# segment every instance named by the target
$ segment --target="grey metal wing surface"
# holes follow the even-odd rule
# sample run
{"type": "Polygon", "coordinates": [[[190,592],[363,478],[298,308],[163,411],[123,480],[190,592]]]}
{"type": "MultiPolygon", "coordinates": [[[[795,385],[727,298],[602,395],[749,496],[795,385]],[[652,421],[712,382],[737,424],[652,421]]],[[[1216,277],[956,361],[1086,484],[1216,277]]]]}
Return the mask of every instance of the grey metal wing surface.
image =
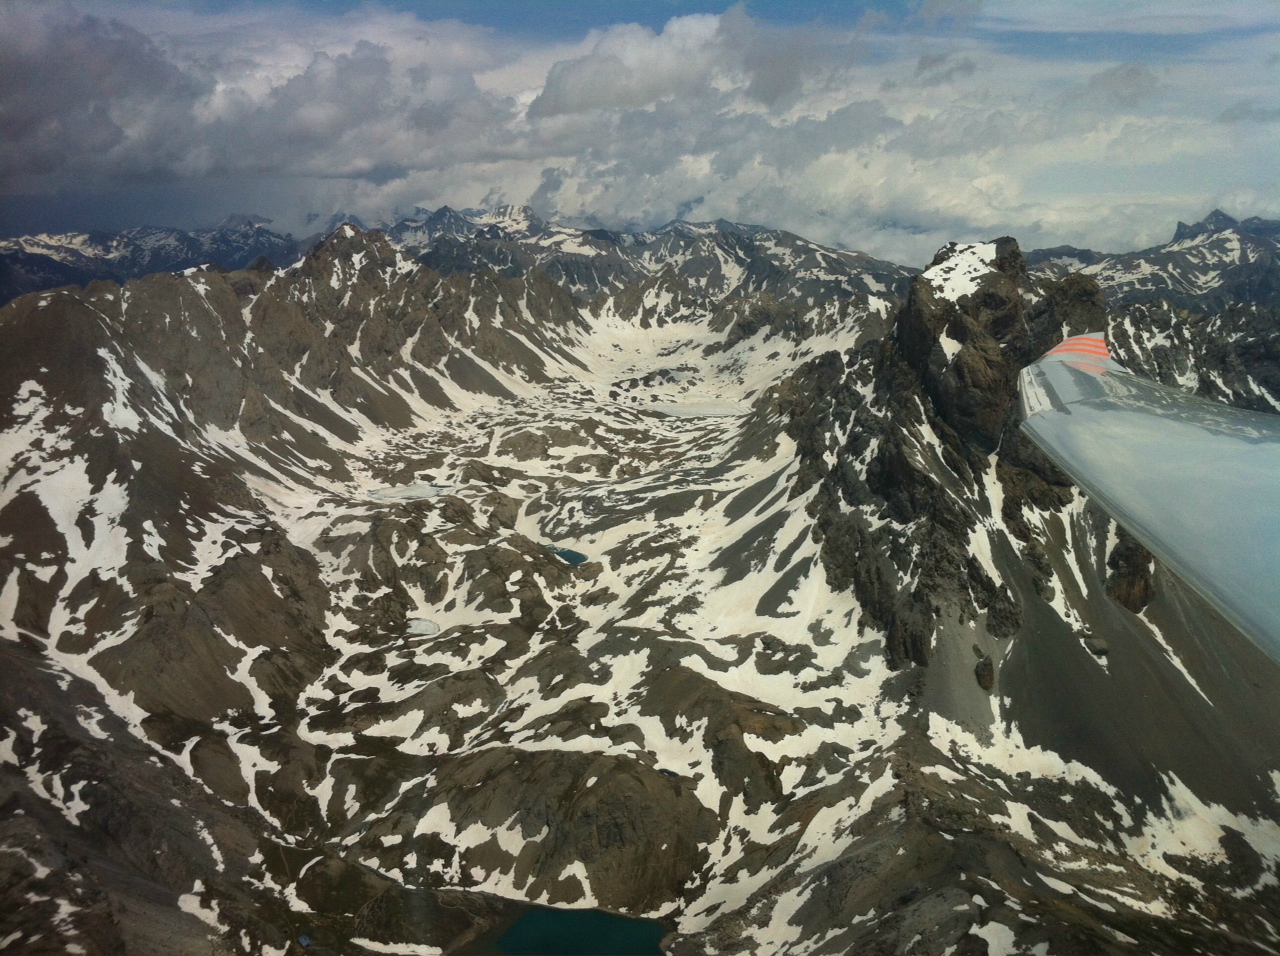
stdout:
{"type": "Polygon", "coordinates": [[[1069,338],[1020,373],[1023,431],[1090,497],[1275,660],[1280,661],[1280,417],[1241,410],[1183,393],[1131,373],[1113,360],[1102,334],[1069,338]]]}

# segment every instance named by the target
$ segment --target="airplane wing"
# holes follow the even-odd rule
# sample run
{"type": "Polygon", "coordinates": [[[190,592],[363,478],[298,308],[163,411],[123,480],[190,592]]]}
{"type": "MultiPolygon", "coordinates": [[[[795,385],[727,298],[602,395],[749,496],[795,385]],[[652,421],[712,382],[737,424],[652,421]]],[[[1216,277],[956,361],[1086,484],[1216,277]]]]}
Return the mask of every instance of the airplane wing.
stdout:
{"type": "Polygon", "coordinates": [[[1020,372],[1023,431],[1096,502],[1273,658],[1280,662],[1280,417],[1240,410],[1160,385],[1129,372],[1113,360],[1101,333],[1069,338],[1020,372]]]}

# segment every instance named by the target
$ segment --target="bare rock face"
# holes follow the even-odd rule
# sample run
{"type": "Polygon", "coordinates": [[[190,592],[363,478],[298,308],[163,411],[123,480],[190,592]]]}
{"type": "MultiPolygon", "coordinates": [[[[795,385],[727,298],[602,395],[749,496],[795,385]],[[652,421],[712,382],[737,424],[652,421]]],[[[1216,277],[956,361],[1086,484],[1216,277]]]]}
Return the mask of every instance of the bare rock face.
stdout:
{"type": "Polygon", "coordinates": [[[953,244],[941,250],[923,276],[914,282],[905,307],[898,319],[894,337],[901,355],[919,376],[922,389],[934,402],[942,417],[960,436],[989,450],[995,448],[1015,399],[1018,361],[1029,362],[1035,347],[1023,318],[1026,310],[1023,292],[1028,285],[1025,264],[1016,242],[1008,237],[993,242],[987,267],[966,261],[982,254],[953,244]],[[950,268],[969,269],[982,268],[975,290],[950,298],[945,279],[929,277],[950,268]]]}
{"type": "Polygon", "coordinates": [[[1068,332],[1104,329],[1132,367],[1241,404],[1276,402],[1269,301],[1190,318],[1169,303],[1106,300],[1100,280],[1027,265],[1013,240],[946,247],[922,274],[755,226],[677,223],[648,234],[581,233],[510,210],[429,216],[384,234],[342,225],[293,267],[166,274],[22,297],[0,311],[0,441],[6,452],[0,518],[0,936],[20,951],[279,952],[307,934],[317,952],[481,948],[527,904],[598,908],[666,921],[670,952],[1246,951],[1274,949],[1277,670],[1070,485],[1017,431],[1016,372],[1068,332]]]}
{"type": "Polygon", "coordinates": [[[1107,594],[1133,613],[1139,613],[1149,604],[1153,596],[1153,581],[1154,559],[1150,552],[1121,527],[1118,531],[1118,541],[1107,558],[1107,566],[1110,572],[1106,582],[1107,594]]]}
{"type": "MultiPolygon", "coordinates": [[[[686,787],[643,763],[585,754],[525,753],[517,749],[498,748],[466,758],[463,763],[449,768],[450,785],[438,792],[435,815],[463,830],[473,827],[494,835],[457,855],[431,836],[401,843],[407,854],[417,846],[442,858],[445,866],[465,875],[475,868],[509,870],[516,889],[551,903],[575,904],[592,891],[602,907],[649,911],[682,896],[706,861],[704,845],[716,832],[714,811],[701,806],[686,787]]],[[[399,814],[401,826],[420,829],[418,813],[399,814]]],[[[433,808],[426,809],[426,819],[433,819],[433,808]]]]}

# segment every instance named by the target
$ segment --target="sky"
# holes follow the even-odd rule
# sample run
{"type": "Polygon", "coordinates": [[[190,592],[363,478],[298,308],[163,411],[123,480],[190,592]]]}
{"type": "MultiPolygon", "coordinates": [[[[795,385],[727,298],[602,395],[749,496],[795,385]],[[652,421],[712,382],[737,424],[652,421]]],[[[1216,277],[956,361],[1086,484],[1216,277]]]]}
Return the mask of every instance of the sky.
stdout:
{"type": "Polygon", "coordinates": [[[1272,0],[924,0],[688,2],[681,0],[311,0],[299,4],[246,0],[10,0],[0,5],[0,235],[149,225],[199,227],[236,212],[267,216],[278,231],[304,235],[339,211],[371,223],[410,214],[417,207],[529,204],[537,214],[589,226],[646,229],[677,218],[758,223],[911,265],[924,265],[943,243],[1014,235],[1026,249],[1069,244],[1113,252],[1167,242],[1178,220],[1196,221],[1217,207],[1237,217],[1280,218],[1280,4],[1272,0]]]}

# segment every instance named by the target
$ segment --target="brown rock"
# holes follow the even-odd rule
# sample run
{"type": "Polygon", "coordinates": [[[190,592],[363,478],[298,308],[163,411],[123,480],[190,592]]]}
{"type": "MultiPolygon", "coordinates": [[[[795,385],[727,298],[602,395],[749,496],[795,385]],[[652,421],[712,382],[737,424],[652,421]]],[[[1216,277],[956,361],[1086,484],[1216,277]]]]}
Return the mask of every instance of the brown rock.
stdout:
{"type": "Polygon", "coordinates": [[[1118,527],[1118,540],[1107,560],[1109,572],[1106,584],[1107,594],[1133,613],[1138,613],[1145,608],[1153,596],[1152,574],[1154,566],[1154,559],[1151,553],[1122,527],[1118,527]]]}
{"type": "Polygon", "coordinates": [[[994,685],[995,673],[995,666],[990,655],[988,654],[978,661],[974,670],[978,684],[985,690],[990,691],[994,685]]]}

